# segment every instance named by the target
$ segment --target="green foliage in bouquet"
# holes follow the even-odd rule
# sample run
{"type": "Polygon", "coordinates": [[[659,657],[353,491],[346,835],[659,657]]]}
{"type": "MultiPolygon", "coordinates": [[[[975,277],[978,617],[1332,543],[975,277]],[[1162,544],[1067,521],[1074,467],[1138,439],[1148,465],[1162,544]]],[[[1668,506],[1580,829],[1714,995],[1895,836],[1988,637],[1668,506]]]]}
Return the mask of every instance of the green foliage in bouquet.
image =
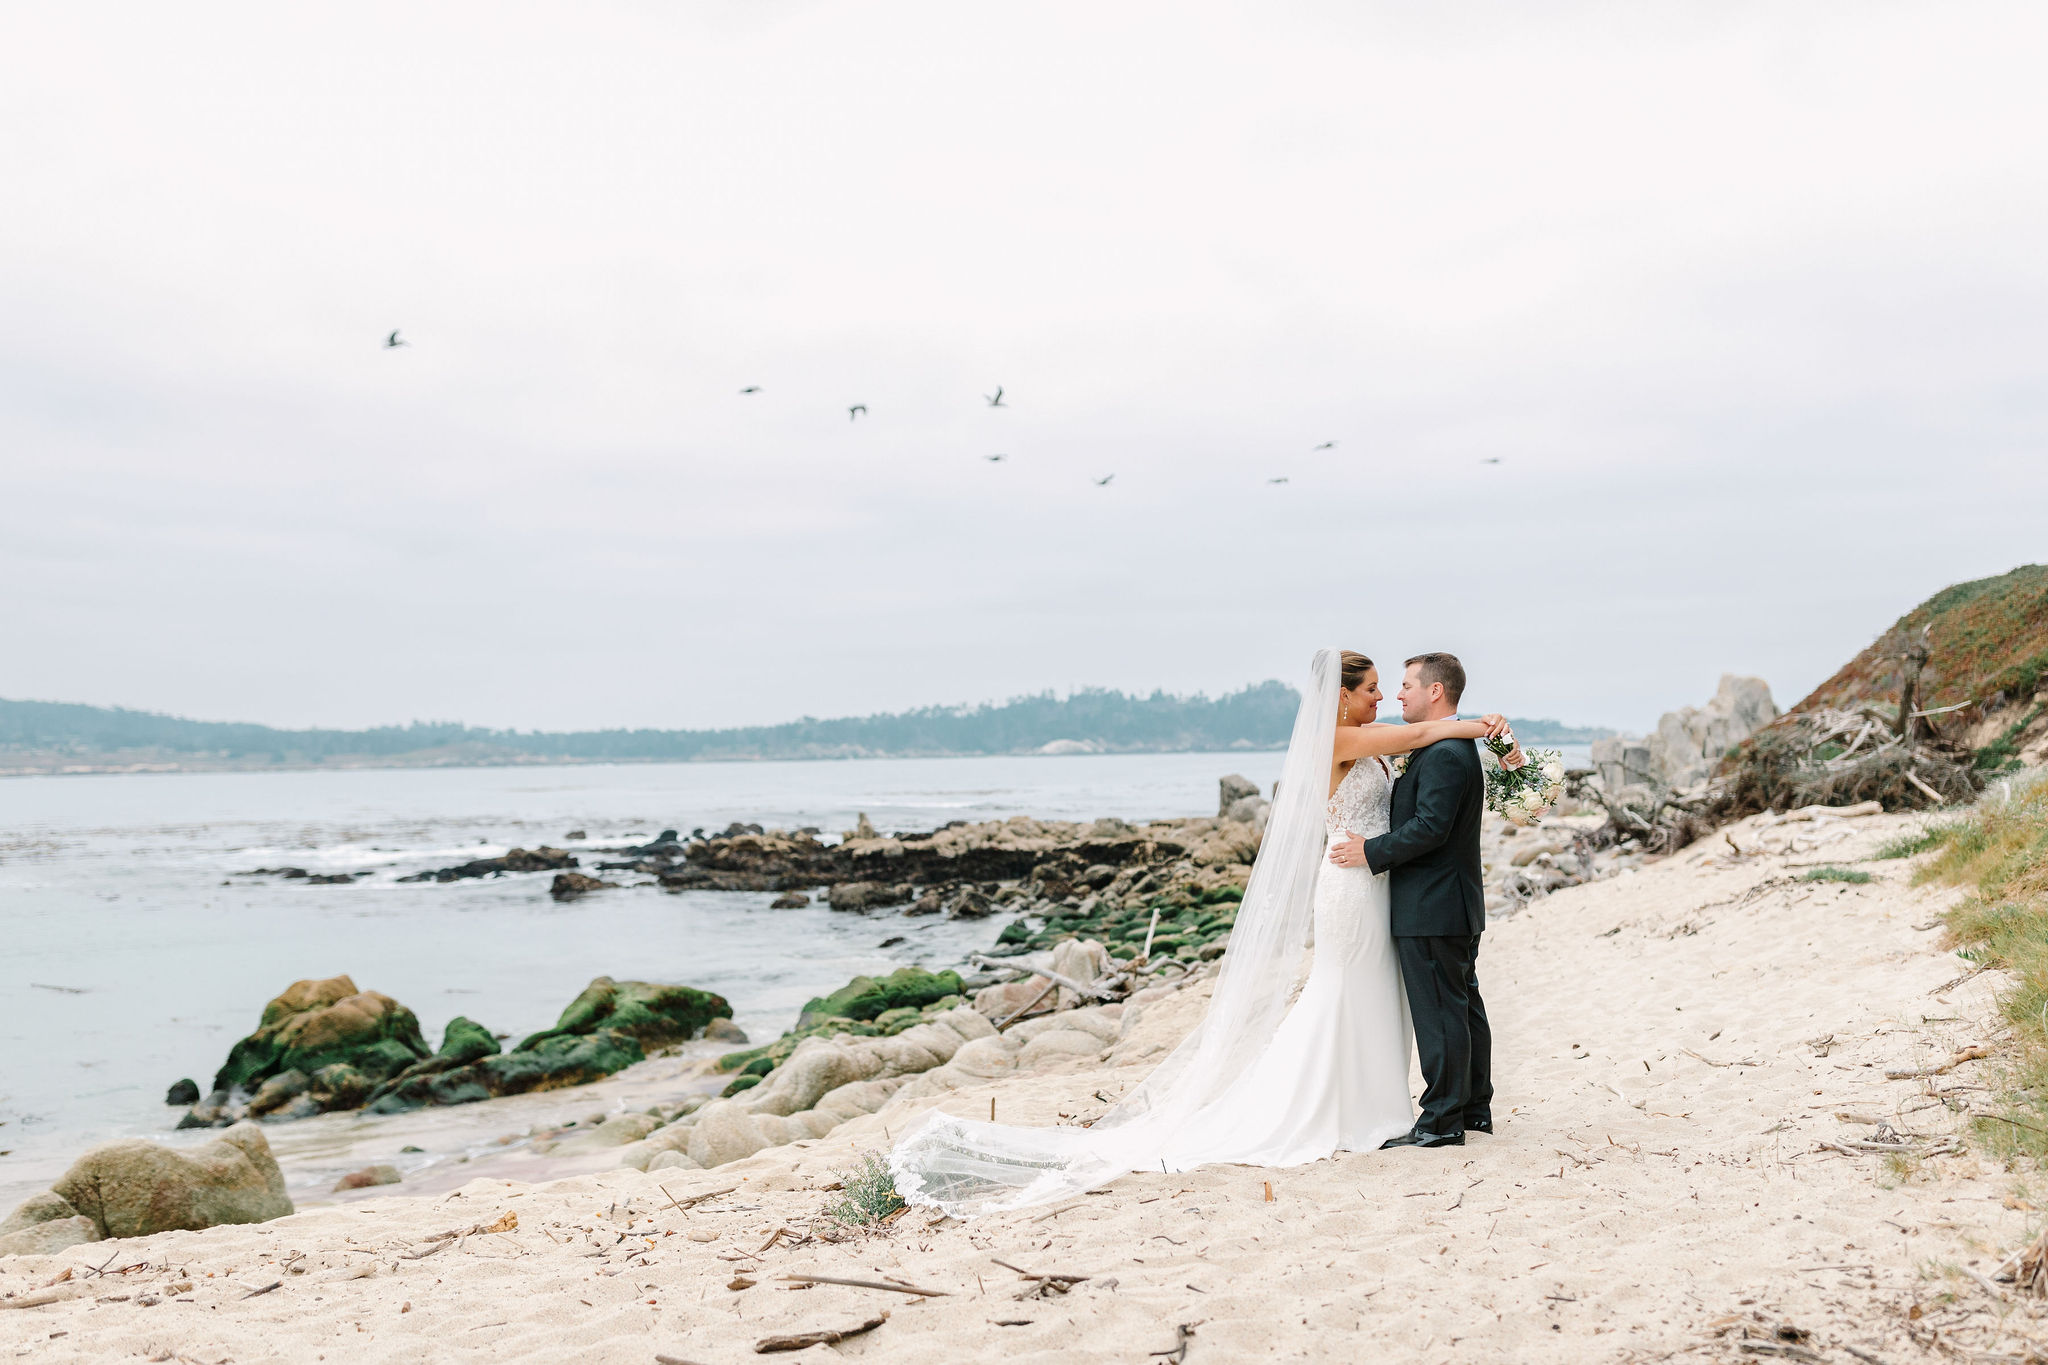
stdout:
{"type": "MultiPolygon", "coordinates": [[[[1486,803],[1488,808],[1517,826],[1533,824],[1556,803],[1563,793],[1565,772],[1561,751],[1553,749],[1523,750],[1526,762],[1512,771],[1497,760],[1486,772],[1486,803]]],[[[1482,741],[1499,761],[1513,752],[1516,744],[1511,733],[1482,741]]]]}

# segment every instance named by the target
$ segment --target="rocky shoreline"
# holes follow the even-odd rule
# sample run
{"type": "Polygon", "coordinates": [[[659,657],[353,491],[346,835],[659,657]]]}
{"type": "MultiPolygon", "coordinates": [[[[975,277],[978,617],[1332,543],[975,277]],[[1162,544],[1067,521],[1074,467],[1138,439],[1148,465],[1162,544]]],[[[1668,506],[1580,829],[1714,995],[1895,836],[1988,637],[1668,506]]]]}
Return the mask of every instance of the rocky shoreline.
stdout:
{"type": "MultiPolygon", "coordinates": [[[[429,1046],[411,1009],[344,976],[296,982],[268,1004],[254,1032],[236,1044],[206,1092],[181,1080],[166,1098],[188,1108],[178,1127],[224,1129],[244,1148],[262,1143],[263,1126],[342,1111],[387,1115],[586,1085],[693,1042],[723,1047],[690,1067],[698,1081],[641,1110],[534,1128],[518,1140],[532,1154],[590,1157],[616,1150],[617,1165],[643,1170],[721,1166],[782,1143],[819,1137],[902,1096],[936,1094],[1123,1046],[1148,1004],[1211,975],[1227,944],[1270,808],[1251,782],[1222,778],[1216,816],[1143,822],[1010,819],[883,834],[864,817],[841,838],[737,823],[720,832],[666,830],[646,843],[593,848],[574,830],[562,843],[402,874],[398,881],[438,883],[551,872],[550,895],[565,900],[628,886],[777,894],[778,907],[822,903],[845,915],[1006,919],[988,949],[955,968],[904,967],[882,977],[861,976],[807,1003],[792,1027],[774,1040],[751,1046],[722,997],[686,986],[597,977],[550,1028],[514,1042],[465,1016],[452,1020],[438,1049],[429,1046]]],[[[1489,822],[1488,863],[1506,869],[1496,907],[1509,914],[1530,896],[1629,866],[1626,854],[1609,850],[1591,867],[1580,819],[1532,832],[1489,822]]],[[[107,1153],[89,1151],[55,1189],[17,1209],[0,1250],[93,1233],[60,1209],[62,1189],[107,1153]]],[[[397,1180],[396,1168],[374,1165],[344,1177],[340,1190],[397,1180]]],[[[315,882],[302,868],[263,868],[249,874],[315,882]]],[[[192,1172],[168,1171],[164,1181],[201,1179],[192,1172]]]]}

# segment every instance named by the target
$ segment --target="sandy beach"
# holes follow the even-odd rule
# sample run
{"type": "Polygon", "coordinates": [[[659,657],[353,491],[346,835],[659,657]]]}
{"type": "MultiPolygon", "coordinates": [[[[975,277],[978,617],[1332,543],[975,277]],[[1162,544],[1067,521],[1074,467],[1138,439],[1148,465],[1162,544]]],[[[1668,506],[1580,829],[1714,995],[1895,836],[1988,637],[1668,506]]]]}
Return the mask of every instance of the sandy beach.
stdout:
{"type": "Polygon", "coordinates": [[[1744,1359],[1785,1343],[1834,1359],[1931,1360],[1944,1348],[2011,1349],[1970,1269],[1987,1274],[2027,1229],[2010,1177],[1966,1154],[1935,1157],[1902,1174],[1882,1156],[1820,1146],[1869,1139],[1878,1124],[1937,1138],[1986,1092],[1982,1061],[1931,1079],[1887,1079],[1988,1039],[1995,973],[1970,979],[1933,924],[1951,892],[1909,888],[1911,862],[1867,861],[1868,885],[1802,881],[1803,869],[1865,859],[1916,816],[1729,827],[1740,858],[1719,838],[1633,872],[1549,896],[1489,930],[1480,964],[1497,1026],[1500,1132],[1459,1149],[1353,1154],[1281,1171],[1222,1166],[1176,1176],[1137,1174],[1052,1208],[961,1223],[913,1210],[879,1233],[847,1232],[819,1216],[837,1174],[931,1106],[1026,1123],[1077,1122],[1101,1111],[1199,1017],[1207,983],[1158,999],[1107,1053],[1033,1076],[896,1104],[830,1133],[709,1171],[609,1169],[533,1185],[486,1177],[439,1196],[367,1198],[266,1223],[97,1244],[0,1262],[0,1339],[15,1358],[219,1362],[485,1360],[740,1361],[772,1336],[881,1326],[779,1359],[1142,1361],[1186,1343],[1187,1360],[1744,1359]],[[802,1282],[804,1275],[899,1283],[931,1294],[802,1282]],[[1079,1280],[1041,1294],[1019,1271],[1079,1280]]]}

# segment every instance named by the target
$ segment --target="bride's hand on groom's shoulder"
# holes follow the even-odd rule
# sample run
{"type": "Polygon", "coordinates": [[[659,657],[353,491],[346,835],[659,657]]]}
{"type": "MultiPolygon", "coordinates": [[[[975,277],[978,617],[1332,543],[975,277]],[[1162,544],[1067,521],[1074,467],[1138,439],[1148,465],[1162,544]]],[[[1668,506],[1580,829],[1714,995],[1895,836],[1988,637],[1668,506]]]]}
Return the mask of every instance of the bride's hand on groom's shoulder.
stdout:
{"type": "Polygon", "coordinates": [[[1492,739],[1509,733],[1509,726],[1505,717],[1497,713],[1486,713],[1478,718],[1486,727],[1485,738],[1492,739]]]}

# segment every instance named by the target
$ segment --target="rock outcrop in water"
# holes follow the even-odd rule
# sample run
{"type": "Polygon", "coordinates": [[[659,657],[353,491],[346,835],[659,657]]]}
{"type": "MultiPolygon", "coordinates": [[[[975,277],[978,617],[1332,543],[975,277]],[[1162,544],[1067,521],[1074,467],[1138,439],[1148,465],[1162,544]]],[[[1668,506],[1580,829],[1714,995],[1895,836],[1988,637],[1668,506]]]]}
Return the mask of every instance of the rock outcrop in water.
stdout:
{"type": "Polygon", "coordinates": [[[575,872],[557,873],[550,886],[550,896],[557,901],[573,900],[594,891],[605,889],[615,889],[618,884],[575,872]]]}
{"type": "Polygon", "coordinates": [[[597,978],[571,1003],[553,1028],[531,1035],[506,1052],[483,1025],[459,1016],[450,1022],[440,1049],[429,1054],[413,1012],[382,994],[357,991],[350,977],[298,982],[267,1006],[257,1032],[235,1045],[209,1096],[192,1107],[179,1127],[224,1127],[249,1117],[277,1121],[363,1107],[386,1113],[590,1083],[645,1058],[648,1050],[699,1037],[714,1021],[730,1019],[731,1008],[721,996],[687,987],[597,978]]]}
{"type": "Polygon", "coordinates": [[[256,1031],[236,1044],[214,1079],[213,1092],[189,1111],[179,1127],[225,1127],[245,1117],[297,1118],[329,1110],[357,1107],[368,1090],[430,1055],[413,1012],[381,993],[359,991],[349,976],[300,981],[267,1004],[256,1031]]]}
{"type": "Polygon", "coordinates": [[[1147,932],[1156,930],[1152,956],[1220,952],[1262,835],[1268,804],[1250,781],[1233,775],[1219,783],[1219,818],[1155,821],[1138,827],[1112,818],[1084,824],[1019,818],[975,824],[960,822],[927,833],[875,834],[871,824],[837,844],[822,843],[808,830],[790,832],[737,826],[711,838],[692,837],[665,870],[641,861],[638,870],[656,873],[665,889],[777,891],[788,897],[818,887],[834,910],[862,913],[899,909],[906,915],[943,914],[956,919],[1003,913],[1014,917],[1000,937],[997,952],[1021,952],[1081,936],[1100,937],[1118,957],[1141,953],[1147,932]]]}
{"type": "Polygon", "coordinates": [[[576,868],[580,864],[576,856],[564,850],[543,845],[535,850],[514,847],[501,857],[476,860],[458,866],[426,871],[397,879],[402,882],[434,881],[444,883],[458,880],[524,872],[551,871],[576,868]]]}
{"type": "Polygon", "coordinates": [[[244,1122],[199,1147],[181,1151],[138,1138],[105,1143],[86,1151],[49,1191],[30,1197],[0,1224],[0,1255],[50,1252],[66,1246],[108,1238],[140,1237],[171,1230],[197,1230],[221,1224],[262,1222],[294,1213],[282,1176],[259,1127],[244,1122]]]}

